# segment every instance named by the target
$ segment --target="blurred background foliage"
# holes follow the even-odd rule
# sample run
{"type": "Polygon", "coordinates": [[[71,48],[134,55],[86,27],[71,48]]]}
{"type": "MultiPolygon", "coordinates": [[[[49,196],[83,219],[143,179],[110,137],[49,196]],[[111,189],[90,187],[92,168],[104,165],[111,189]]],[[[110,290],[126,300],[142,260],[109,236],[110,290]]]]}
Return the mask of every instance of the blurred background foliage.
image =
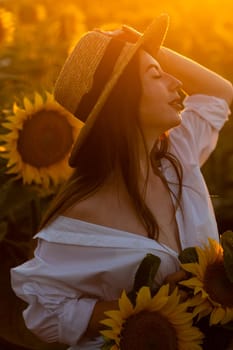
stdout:
{"type": "MultiPolygon", "coordinates": [[[[42,93],[46,90],[52,92],[56,77],[66,57],[80,36],[86,31],[95,27],[102,27],[106,29],[112,29],[124,23],[143,31],[150,21],[162,12],[168,12],[171,17],[170,29],[164,44],[194,59],[227,78],[233,82],[233,5],[231,0],[207,0],[203,1],[193,0],[165,0],[158,2],[150,0],[116,0],[44,0],[0,0],[0,122],[4,122],[5,118],[12,112],[14,102],[21,104],[24,97],[31,99],[35,91],[42,93]]],[[[24,184],[20,178],[16,180],[10,175],[6,175],[6,160],[0,157],[0,278],[1,282],[0,297],[0,349],[56,349],[63,348],[63,346],[45,344],[36,339],[24,326],[21,315],[24,305],[14,295],[10,288],[9,275],[10,267],[20,264],[28,258],[30,240],[36,232],[41,216],[53,196],[53,193],[41,196],[34,186],[24,184]]],[[[221,133],[217,148],[203,168],[203,172],[212,196],[220,232],[233,228],[233,145],[232,140],[233,128],[232,121],[228,121],[221,133]]],[[[0,133],[5,134],[7,130],[0,126],[0,133]]],[[[0,143],[0,151],[4,145],[0,143]]]]}

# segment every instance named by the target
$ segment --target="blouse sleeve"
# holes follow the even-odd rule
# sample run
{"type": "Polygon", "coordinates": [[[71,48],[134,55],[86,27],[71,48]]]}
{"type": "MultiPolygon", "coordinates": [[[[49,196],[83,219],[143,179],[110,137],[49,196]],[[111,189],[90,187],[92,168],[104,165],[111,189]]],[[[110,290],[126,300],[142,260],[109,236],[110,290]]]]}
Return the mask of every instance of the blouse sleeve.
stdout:
{"type": "Polygon", "coordinates": [[[174,151],[183,162],[183,163],[187,162],[201,165],[202,166],[216,146],[219,132],[220,130],[228,119],[230,112],[229,108],[225,100],[216,97],[204,95],[193,95],[186,98],[184,102],[185,109],[182,113],[182,121],[179,127],[172,129],[170,135],[172,147],[174,147],[174,151]]]}
{"type": "MultiPolygon", "coordinates": [[[[43,340],[47,342],[57,342],[72,345],[76,345],[85,332],[97,298],[85,295],[73,286],[72,281],[74,282],[75,276],[74,266],[63,265],[64,259],[61,258],[64,245],[54,244],[50,244],[50,248],[54,246],[54,249],[47,250],[48,259],[44,260],[40,255],[40,251],[43,247],[43,242],[46,249],[46,242],[39,239],[39,245],[35,252],[35,257],[27,262],[15,268],[11,269],[11,278],[12,288],[19,297],[29,304],[23,314],[27,328],[43,340]],[[53,264],[48,260],[51,253],[53,257],[53,264]]],[[[66,259],[71,263],[70,259],[66,259]]]]}
{"type": "Polygon", "coordinates": [[[39,337],[47,342],[58,342],[71,345],[79,345],[88,342],[102,342],[102,338],[89,339],[84,335],[97,300],[113,301],[119,298],[123,290],[129,292],[132,288],[136,271],[143,258],[149,253],[156,255],[160,258],[161,264],[155,279],[155,285],[159,286],[163,283],[165,276],[179,270],[179,264],[176,253],[170,249],[146,237],[127,232],[89,223],[75,219],[60,216],[36,235],[38,242],[34,258],[11,270],[12,286],[16,294],[28,304],[24,314],[26,326],[39,337]]]}

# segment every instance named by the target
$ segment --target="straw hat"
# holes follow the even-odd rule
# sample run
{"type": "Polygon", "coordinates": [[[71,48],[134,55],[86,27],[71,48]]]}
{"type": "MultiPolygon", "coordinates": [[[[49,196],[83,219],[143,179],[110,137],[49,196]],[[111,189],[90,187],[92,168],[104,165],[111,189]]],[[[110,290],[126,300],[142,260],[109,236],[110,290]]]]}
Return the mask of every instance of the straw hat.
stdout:
{"type": "Polygon", "coordinates": [[[168,26],[168,15],[162,14],[153,21],[147,28],[143,34],[128,26],[123,26],[120,35],[111,35],[111,32],[103,32],[99,30],[94,30],[87,33],[81,38],[65,62],[56,82],[54,91],[55,99],[68,110],[84,123],[79,135],[73,147],[69,161],[70,166],[75,166],[76,153],[93,125],[109,95],[123,71],[138,49],[142,48],[153,56],[155,56],[165,37],[168,26]]]}

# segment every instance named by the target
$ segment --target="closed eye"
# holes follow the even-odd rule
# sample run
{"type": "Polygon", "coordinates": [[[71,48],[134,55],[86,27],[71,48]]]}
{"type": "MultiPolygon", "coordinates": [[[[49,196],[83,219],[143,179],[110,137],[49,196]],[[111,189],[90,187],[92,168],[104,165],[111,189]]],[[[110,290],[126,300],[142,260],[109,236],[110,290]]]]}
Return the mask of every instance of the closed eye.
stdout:
{"type": "Polygon", "coordinates": [[[161,72],[161,68],[158,66],[154,64],[150,64],[147,68],[146,71],[152,70],[154,71],[152,72],[156,74],[153,74],[152,78],[154,79],[158,79],[162,77],[161,72]]]}

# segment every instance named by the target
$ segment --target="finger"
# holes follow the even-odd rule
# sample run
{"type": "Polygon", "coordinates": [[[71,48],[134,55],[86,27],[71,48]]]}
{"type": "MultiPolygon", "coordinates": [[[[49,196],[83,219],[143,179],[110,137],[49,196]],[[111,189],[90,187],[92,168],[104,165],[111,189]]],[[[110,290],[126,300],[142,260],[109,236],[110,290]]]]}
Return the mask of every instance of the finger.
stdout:
{"type": "Polygon", "coordinates": [[[180,302],[184,302],[190,297],[190,293],[183,289],[179,289],[178,292],[180,296],[180,302]]]}
{"type": "Polygon", "coordinates": [[[167,276],[164,281],[164,283],[174,284],[178,283],[178,282],[188,278],[189,276],[188,272],[187,272],[183,270],[180,270],[176,272],[168,275],[167,276]]]}
{"type": "Polygon", "coordinates": [[[98,32],[102,33],[109,36],[118,36],[123,33],[125,32],[121,29],[117,29],[112,31],[111,30],[105,31],[99,28],[95,28],[94,30],[98,32]]]}

